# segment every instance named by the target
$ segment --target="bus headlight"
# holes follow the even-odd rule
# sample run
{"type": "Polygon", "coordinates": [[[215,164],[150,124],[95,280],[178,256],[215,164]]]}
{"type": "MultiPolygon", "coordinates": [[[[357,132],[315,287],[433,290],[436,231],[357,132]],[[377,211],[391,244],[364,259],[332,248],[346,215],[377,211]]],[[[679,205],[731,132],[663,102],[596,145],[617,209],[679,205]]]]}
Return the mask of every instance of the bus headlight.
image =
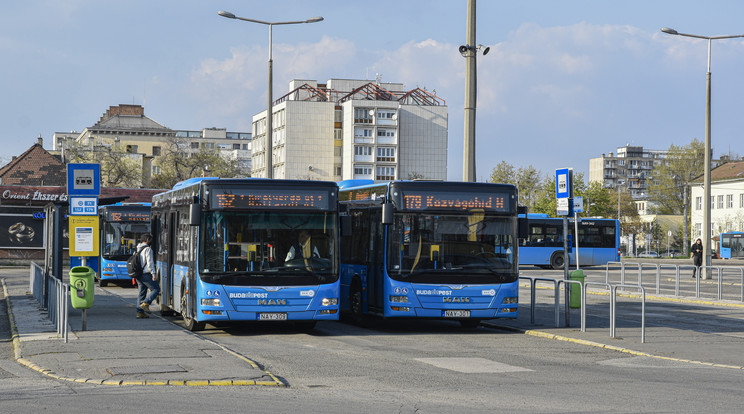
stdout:
{"type": "Polygon", "coordinates": [[[399,303],[408,303],[408,297],[406,296],[394,296],[390,295],[389,298],[390,302],[399,303]]]}
{"type": "Polygon", "coordinates": [[[204,306],[221,306],[221,302],[220,299],[212,298],[205,298],[201,299],[201,305],[204,306]]]}
{"type": "Polygon", "coordinates": [[[502,302],[504,304],[514,304],[518,303],[518,297],[505,297],[502,302]]]}
{"type": "Polygon", "coordinates": [[[321,302],[321,305],[324,306],[334,306],[338,305],[338,298],[323,298],[321,302]]]}

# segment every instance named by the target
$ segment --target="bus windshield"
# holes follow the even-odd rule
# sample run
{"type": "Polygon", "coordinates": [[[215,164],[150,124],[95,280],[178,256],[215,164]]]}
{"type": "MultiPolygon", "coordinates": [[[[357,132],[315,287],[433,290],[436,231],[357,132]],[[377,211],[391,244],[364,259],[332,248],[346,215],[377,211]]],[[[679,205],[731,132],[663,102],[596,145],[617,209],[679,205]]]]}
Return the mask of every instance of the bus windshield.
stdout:
{"type": "Polygon", "coordinates": [[[418,213],[412,214],[396,214],[394,225],[389,228],[390,236],[390,247],[387,268],[392,279],[431,283],[505,283],[515,281],[517,277],[514,244],[516,219],[486,215],[481,212],[471,212],[467,214],[449,215],[438,215],[418,213]]]}
{"type": "Polygon", "coordinates": [[[200,277],[206,282],[232,285],[253,286],[302,285],[335,282],[338,277],[335,238],[337,216],[335,212],[289,212],[264,210],[260,211],[209,211],[202,214],[201,238],[204,252],[200,260],[200,277]]]}
{"type": "Polygon", "coordinates": [[[141,235],[149,232],[149,223],[135,222],[114,222],[104,221],[102,235],[103,242],[102,257],[108,260],[113,260],[126,261],[129,256],[133,253],[139,241],[141,235]]]}

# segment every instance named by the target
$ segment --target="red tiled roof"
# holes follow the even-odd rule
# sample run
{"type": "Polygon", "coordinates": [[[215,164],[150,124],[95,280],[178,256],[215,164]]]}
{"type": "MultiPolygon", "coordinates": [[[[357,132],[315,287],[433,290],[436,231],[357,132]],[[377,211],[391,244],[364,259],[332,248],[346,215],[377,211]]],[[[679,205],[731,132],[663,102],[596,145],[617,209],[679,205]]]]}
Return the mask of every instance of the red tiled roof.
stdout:
{"type": "Polygon", "coordinates": [[[49,153],[39,144],[34,144],[25,152],[0,169],[0,177],[3,185],[57,186],[62,186],[66,185],[66,166],[58,157],[49,153]]]}

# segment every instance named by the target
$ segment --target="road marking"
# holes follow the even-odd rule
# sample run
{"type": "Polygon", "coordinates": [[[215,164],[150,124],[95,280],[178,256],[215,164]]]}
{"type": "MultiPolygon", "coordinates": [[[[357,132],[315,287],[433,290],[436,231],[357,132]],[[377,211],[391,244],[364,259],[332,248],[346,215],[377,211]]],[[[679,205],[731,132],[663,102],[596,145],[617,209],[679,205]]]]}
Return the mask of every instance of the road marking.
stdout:
{"type": "Polygon", "coordinates": [[[497,373],[520,372],[530,372],[534,370],[501,363],[482,358],[467,358],[445,357],[439,358],[415,358],[416,361],[426,363],[441,368],[463,373],[497,373]]]}

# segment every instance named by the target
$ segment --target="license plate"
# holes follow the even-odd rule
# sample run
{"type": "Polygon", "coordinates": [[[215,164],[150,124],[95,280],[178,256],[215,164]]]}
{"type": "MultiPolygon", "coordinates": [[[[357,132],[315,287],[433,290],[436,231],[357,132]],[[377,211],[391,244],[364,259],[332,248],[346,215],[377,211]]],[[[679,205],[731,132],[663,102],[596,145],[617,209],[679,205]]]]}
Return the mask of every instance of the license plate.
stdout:
{"type": "Polygon", "coordinates": [[[260,320],[287,320],[287,313],[259,313],[258,318],[260,320]]]}
{"type": "Polygon", "coordinates": [[[447,310],[443,311],[443,317],[448,318],[469,318],[470,316],[470,311],[468,310],[447,310]]]}

